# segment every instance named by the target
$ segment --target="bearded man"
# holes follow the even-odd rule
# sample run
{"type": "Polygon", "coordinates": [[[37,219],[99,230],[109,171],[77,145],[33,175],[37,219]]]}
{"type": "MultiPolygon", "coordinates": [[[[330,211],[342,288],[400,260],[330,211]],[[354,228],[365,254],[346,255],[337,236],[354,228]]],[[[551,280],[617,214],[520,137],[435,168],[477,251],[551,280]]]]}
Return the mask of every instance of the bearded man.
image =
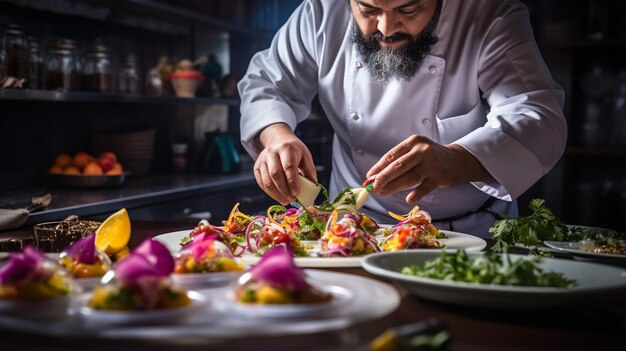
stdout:
{"type": "Polygon", "coordinates": [[[363,211],[382,223],[391,223],[387,212],[406,213],[416,204],[430,213],[436,227],[487,237],[489,228],[499,214],[517,215],[516,199],[555,165],[565,149],[567,129],[563,113],[564,93],[552,78],[535,43],[527,8],[516,0],[304,0],[276,35],[270,48],[255,55],[245,76],[238,85],[241,97],[241,133],[243,146],[255,159],[254,173],[258,184],[271,197],[282,204],[293,202],[299,191],[297,173],[315,181],[317,176],[310,152],[293,131],[309,114],[311,101],[317,95],[335,133],[332,147],[333,157],[330,190],[331,197],[345,187],[357,188],[365,179],[374,179],[374,186],[363,211]]]}

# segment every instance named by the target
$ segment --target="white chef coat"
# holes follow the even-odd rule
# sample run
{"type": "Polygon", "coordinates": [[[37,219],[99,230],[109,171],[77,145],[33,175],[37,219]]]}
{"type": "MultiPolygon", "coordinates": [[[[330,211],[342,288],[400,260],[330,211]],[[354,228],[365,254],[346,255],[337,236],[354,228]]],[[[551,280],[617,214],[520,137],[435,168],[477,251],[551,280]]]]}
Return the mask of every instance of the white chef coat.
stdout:
{"type": "MultiPolygon", "coordinates": [[[[489,208],[495,212],[517,215],[517,205],[515,199],[550,170],[562,155],[566,142],[567,126],[562,112],[564,99],[563,90],[553,81],[534,40],[527,7],[515,0],[444,0],[436,33],[439,39],[412,80],[405,82],[393,81],[385,87],[372,80],[351,38],[352,16],[346,1],[332,0],[305,0],[276,35],[269,49],[257,53],[252,59],[247,73],[238,85],[241,98],[241,133],[243,146],[255,159],[260,151],[253,138],[267,126],[281,121],[293,129],[310,114],[310,101],[316,94],[335,132],[330,190],[331,197],[344,187],[359,187],[367,172],[387,151],[412,134],[422,134],[441,144],[457,143],[474,155],[494,178],[494,182],[475,182],[435,190],[420,200],[419,206],[430,213],[439,229],[450,229],[448,224],[436,220],[462,215],[476,210],[492,196],[498,199],[489,208]]],[[[370,196],[364,211],[383,223],[389,222],[386,212],[406,213],[413,207],[405,202],[408,190],[389,196],[370,196]]],[[[494,223],[494,216],[481,212],[455,220],[451,229],[489,238],[488,228],[494,223]]]]}

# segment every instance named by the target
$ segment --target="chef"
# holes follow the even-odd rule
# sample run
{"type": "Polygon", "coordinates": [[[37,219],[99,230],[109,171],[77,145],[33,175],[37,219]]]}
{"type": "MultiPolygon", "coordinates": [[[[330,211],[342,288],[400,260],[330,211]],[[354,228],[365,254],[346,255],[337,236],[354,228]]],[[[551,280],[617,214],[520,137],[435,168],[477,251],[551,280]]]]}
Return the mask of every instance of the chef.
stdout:
{"type": "Polygon", "coordinates": [[[317,180],[311,153],[293,131],[309,114],[311,101],[317,95],[334,130],[332,170],[329,189],[331,198],[345,187],[357,187],[365,180],[374,180],[374,186],[363,211],[382,223],[392,223],[387,212],[407,213],[416,205],[431,214],[434,224],[439,228],[489,237],[488,229],[500,214],[517,215],[516,199],[553,167],[564,152],[567,130],[563,112],[564,93],[552,78],[537,48],[526,7],[516,0],[305,0],[277,33],[269,49],[257,53],[252,59],[246,74],[238,85],[241,97],[241,132],[244,148],[256,159],[254,172],[258,185],[272,198],[283,204],[293,201],[299,192],[298,172],[312,180],[317,180]]]}

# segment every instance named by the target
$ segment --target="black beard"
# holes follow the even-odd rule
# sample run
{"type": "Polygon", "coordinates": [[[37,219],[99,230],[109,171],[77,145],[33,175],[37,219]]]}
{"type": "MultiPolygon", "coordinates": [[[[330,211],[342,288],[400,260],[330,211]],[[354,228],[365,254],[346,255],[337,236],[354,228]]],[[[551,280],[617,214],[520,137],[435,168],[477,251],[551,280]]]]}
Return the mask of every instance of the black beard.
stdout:
{"type": "Polygon", "coordinates": [[[372,34],[368,38],[364,36],[357,23],[353,21],[352,31],[353,39],[362,58],[372,78],[384,86],[388,84],[393,78],[402,81],[408,81],[415,75],[422,65],[424,60],[438,40],[435,31],[439,18],[441,10],[441,0],[437,0],[437,7],[433,16],[427,25],[415,38],[407,33],[398,32],[389,37],[386,37],[378,31],[372,34]],[[394,42],[407,40],[406,44],[396,48],[392,47],[381,47],[378,41],[389,42],[394,42]]]}

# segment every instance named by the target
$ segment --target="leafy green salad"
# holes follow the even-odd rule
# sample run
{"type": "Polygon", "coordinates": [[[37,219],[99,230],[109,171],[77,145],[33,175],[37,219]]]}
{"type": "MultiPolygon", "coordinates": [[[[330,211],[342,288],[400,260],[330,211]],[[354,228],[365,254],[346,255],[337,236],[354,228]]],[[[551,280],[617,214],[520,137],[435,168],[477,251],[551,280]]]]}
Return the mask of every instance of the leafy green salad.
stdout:
{"type": "Polygon", "coordinates": [[[400,273],[404,274],[447,281],[502,285],[537,287],[547,287],[570,288],[576,286],[576,281],[566,278],[562,273],[552,272],[544,272],[539,265],[541,259],[537,257],[523,258],[513,261],[508,254],[500,255],[490,252],[471,260],[466,252],[462,250],[455,253],[448,253],[444,251],[440,257],[426,261],[423,267],[418,265],[404,266],[400,273]]]}

